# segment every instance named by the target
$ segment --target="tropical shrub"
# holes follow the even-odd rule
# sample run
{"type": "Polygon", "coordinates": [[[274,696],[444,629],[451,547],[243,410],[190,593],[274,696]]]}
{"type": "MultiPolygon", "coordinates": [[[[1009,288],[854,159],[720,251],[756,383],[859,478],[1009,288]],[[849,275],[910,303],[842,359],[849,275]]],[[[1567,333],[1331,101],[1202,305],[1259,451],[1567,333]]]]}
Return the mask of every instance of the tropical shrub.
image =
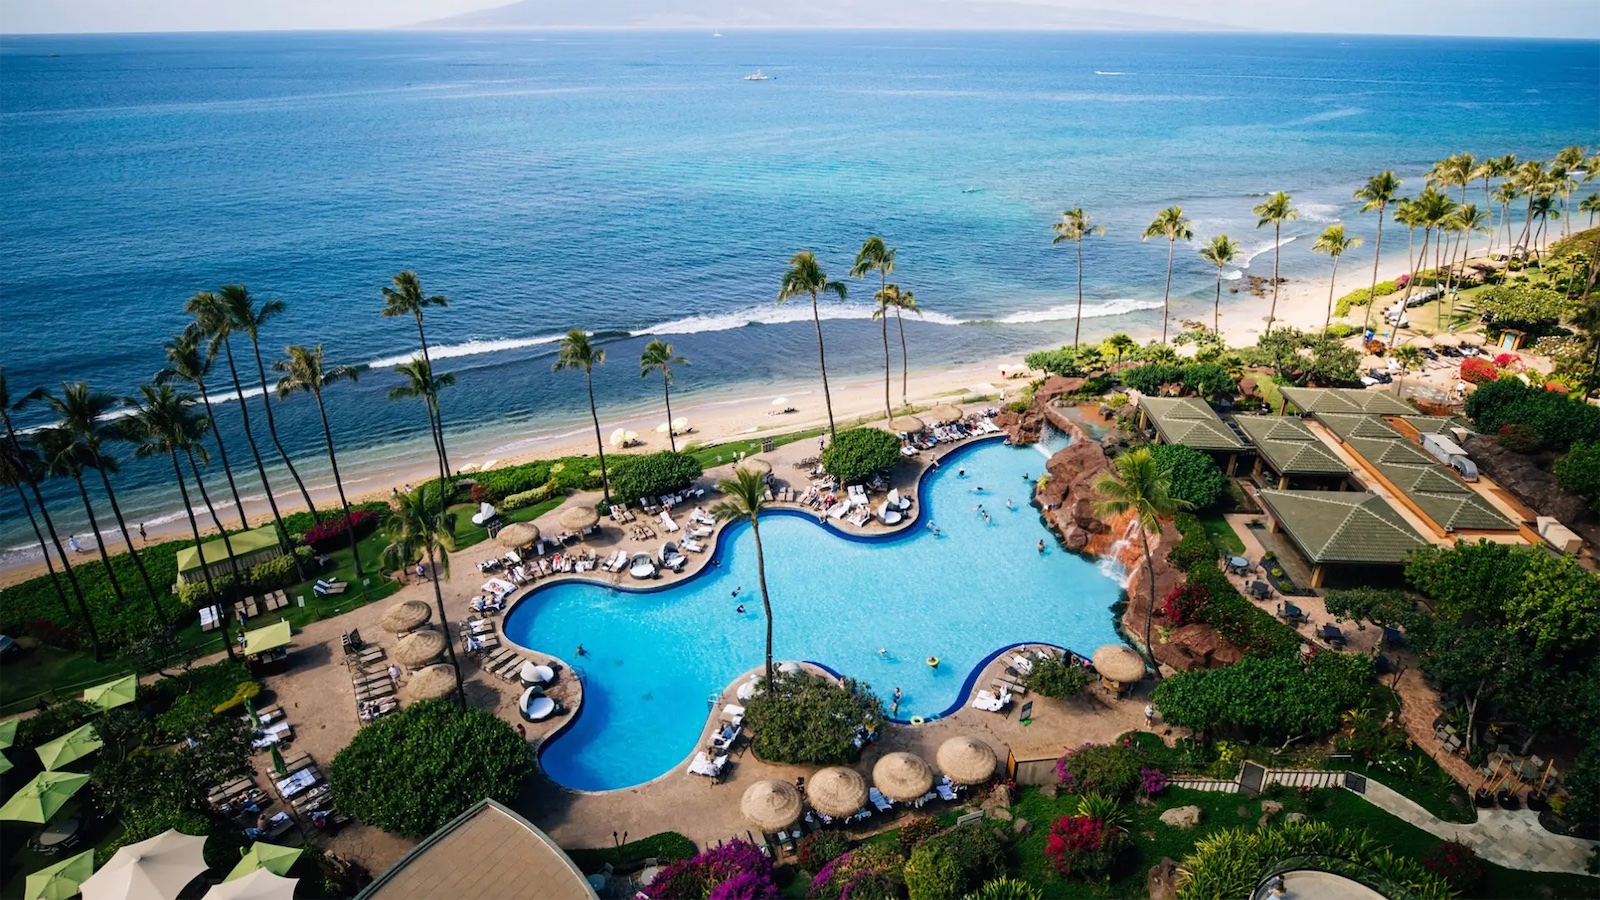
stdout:
{"type": "Polygon", "coordinates": [[[1206,732],[1224,731],[1277,740],[1298,735],[1324,736],[1338,730],[1341,712],[1357,706],[1368,696],[1373,668],[1369,656],[1321,652],[1305,662],[1292,654],[1265,658],[1249,656],[1229,667],[1178,673],[1160,683],[1151,696],[1169,724],[1206,732]]]}
{"type": "MultiPolygon", "coordinates": [[[[327,518],[301,535],[300,542],[309,547],[317,554],[324,555],[351,545],[346,525],[347,517],[341,514],[327,518]]],[[[358,542],[371,534],[377,525],[378,517],[375,513],[366,510],[352,509],[348,520],[358,542]]]]}
{"type": "Polygon", "coordinates": [[[1129,743],[1105,744],[1086,743],[1077,749],[1069,751],[1057,760],[1056,768],[1059,790],[1074,794],[1097,794],[1116,799],[1129,798],[1139,786],[1144,759],[1143,751],[1129,743]]]}
{"type": "Polygon", "coordinates": [[[1209,454],[1182,444],[1163,444],[1152,445],[1149,449],[1159,469],[1170,481],[1169,493],[1173,498],[1189,502],[1194,510],[1206,510],[1214,505],[1226,490],[1226,480],[1218,465],[1209,454]]]}
{"type": "Polygon", "coordinates": [[[1203,398],[1230,397],[1238,391],[1237,383],[1224,365],[1214,362],[1204,362],[1187,365],[1182,369],[1181,380],[1184,386],[1203,398]]]}
{"type": "Polygon", "coordinates": [[[1578,441],[1572,445],[1567,454],[1556,460],[1553,469],[1557,484],[1564,491],[1587,498],[1600,510],[1600,442],[1578,441]]]}
{"type": "Polygon", "coordinates": [[[1187,512],[1180,512],[1175,518],[1175,525],[1181,536],[1179,543],[1173,547],[1168,556],[1169,561],[1178,568],[1186,571],[1204,564],[1206,568],[1213,568],[1218,556],[1218,551],[1210,540],[1198,518],[1187,512]]]}
{"type": "Polygon", "coordinates": [[[1257,656],[1297,655],[1302,645],[1302,639],[1294,629],[1253,604],[1235,588],[1224,573],[1213,564],[1208,563],[1189,568],[1187,572],[1188,582],[1208,591],[1210,597],[1200,612],[1200,621],[1216,630],[1227,641],[1242,652],[1257,656]]]}
{"type": "Polygon", "coordinates": [[[926,815],[916,815],[905,820],[898,832],[897,845],[901,853],[908,856],[920,845],[940,832],[943,827],[936,817],[926,815]]]}
{"type": "Polygon", "coordinates": [[[1563,819],[1569,822],[1593,824],[1600,821],[1600,743],[1594,743],[1590,734],[1591,743],[1576,757],[1571,768],[1564,778],[1564,785],[1568,793],[1568,798],[1561,814],[1563,819]]]}
{"type": "Polygon", "coordinates": [[[1465,413],[1474,423],[1480,433],[1495,434],[1506,424],[1526,425],[1537,431],[1548,445],[1562,451],[1578,441],[1600,442],[1600,409],[1577,400],[1508,378],[1483,384],[1465,398],[1465,413]]]}
{"type": "Polygon", "coordinates": [[[1147,797],[1154,797],[1160,794],[1167,788],[1169,781],[1165,773],[1160,769],[1145,765],[1140,771],[1140,781],[1139,790],[1141,794],[1147,797]]]}
{"type": "Polygon", "coordinates": [[[477,709],[463,709],[444,699],[416,703],[370,724],[333,758],[329,771],[333,797],[339,809],[368,824],[407,838],[425,837],[485,796],[506,803],[514,799],[535,767],[531,746],[499,718],[477,709]]]}
{"type": "Polygon", "coordinates": [[[814,875],[824,866],[838,858],[849,850],[850,839],[841,832],[830,830],[810,832],[799,843],[797,849],[797,860],[801,869],[814,875]]]}
{"type": "Polygon", "coordinates": [[[772,872],[772,861],[755,846],[744,841],[735,840],[703,852],[690,859],[672,862],[660,871],[643,892],[645,896],[662,900],[774,900],[778,895],[772,872]]]}
{"type": "Polygon", "coordinates": [[[1094,680],[1094,676],[1084,667],[1071,662],[1062,655],[1035,660],[1030,671],[1023,677],[1024,685],[1031,691],[1038,694],[1059,699],[1066,699],[1080,695],[1094,680]]]}
{"type": "Polygon", "coordinates": [[[48,742],[78,728],[96,717],[100,711],[100,707],[80,699],[70,699],[52,703],[31,716],[18,720],[13,742],[19,751],[31,749],[48,742]]]}
{"type": "Polygon", "coordinates": [[[1147,395],[1157,395],[1166,385],[1182,383],[1183,378],[1183,368],[1174,364],[1158,364],[1152,363],[1125,370],[1120,376],[1124,385],[1147,395]]]}
{"type": "MultiPolygon", "coordinates": [[[[1236,828],[1202,837],[1181,864],[1177,894],[1180,900],[1211,900],[1218,897],[1251,897],[1271,865],[1291,857],[1310,856],[1324,857],[1364,869],[1420,900],[1448,900],[1456,895],[1447,882],[1413,859],[1398,855],[1363,831],[1343,829],[1320,823],[1291,823],[1255,830],[1236,828]]],[[[1379,890],[1386,895],[1395,895],[1396,890],[1379,890]]]]}
{"type": "Polygon", "coordinates": [[[806,896],[810,900],[841,900],[845,898],[877,900],[891,900],[900,896],[900,890],[905,884],[903,869],[906,860],[892,845],[880,843],[864,845],[847,852],[825,865],[813,878],[806,896]]]}
{"type": "Polygon", "coordinates": [[[1535,338],[1552,332],[1573,303],[1561,292],[1529,285],[1497,285],[1484,290],[1477,298],[1478,309],[1483,319],[1496,332],[1508,329],[1520,330],[1535,338]]]}
{"type": "Polygon", "coordinates": [[[1434,875],[1441,877],[1455,890],[1469,896],[1474,894],[1487,876],[1487,871],[1481,858],[1469,847],[1460,841],[1440,841],[1426,853],[1422,860],[1423,866],[1434,875]]]}
{"type": "Polygon", "coordinates": [[[1090,345],[1079,348],[1064,346],[1054,350],[1039,351],[1025,356],[1025,363],[1029,368],[1046,371],[1054,375],[1072,377],[1081,377],[1104,365],[1104,357],[1099,347],[1090,345]]]}
{"type": "Polygon", "coordinates": [[[546,501],[556,496],[560,489],[559,483],[553,479],[533,489],[508,495],[502,499],[499,505],[500,510],[508,512],[532,506],[546,501]]]}
{"type": "Polygon", "coordinates": [[[630,459],[612,474],[612,490],[615,496],[631,501],[641,498],[652,498],[667,494],[673,494],[688,487],[703,474],[702,466],[696,458],[688,454],[669,451],[663,451],[630,459]]]}
{"type": "Polygon", "coordinates": [[[1538,449],[1543,444],[1543,438],[1536,430],[1528,426],[1517,424],[1509,424],[1501,426],[1496,435],[1496,444],[1508,450],[1519,453],[1528,453],[1538,449]]]}
{"type": "Polygon", "coordinates": [[[1022,880],[1001,876],[987,882],[976,891],[968,895],[966,900],[1045,900],[1041,890],[1022,880]]]}
{"type": "Polygon", "coordinates": [[[822,463],[826,472],[844,483],[856,483],[893,468],[901,459],[899,438],[889,432],[875,428],[855,428],[839,431],[837,437],[822,453],[822,463]]]}
{"type": "Polygon", "coordinates": [[[759,758],[773,762],[822,765],[852,763],[859,758],[858,733],[874,731],[886,717],[881,700],[872,693],[869,685],[850,679],[838,683],[819,675],[802,671],[775,675],[773,692],[760,688],[746,705],[746,724],[753,734],[752,749],[759,758]]]}
{"type": "MultiPolygon", "coordinates": [[[[126,588],[127,604],[119,603],[107,577],[105,568],[99,564],[75,566],[74,571],[101,640],[106,649],[115,652],[149,634],[155,625],[150,599],[145,594],[142,581],[132,558],[125,552],[109,557],[117,582],[126,588]]],[[[50,577],[46,574],[0,589],[0,633],[15,635],[24,631],[28,624],[38,619],[49,621],[84,637],[75,599],[70,613],[65,609],[50,577]]],[[[192,541],[180,540],[140,547],[139,554],[159,595],[156,599],[169,621],[179,621],[188,611],[181,601],[167,592],[165,586],[175,583],[177,573],[175,557],[179,549],[192,545],[192,541]]]]}
{"type": "Polygon", "coordinates": [[[1460,366],[1459,374],[1461,379],[1471,384],[1477,385],[1498,379],[1499,375],[1498,370],[1493,363],[1481,357],[1470,357],[1463,360],[1460,366]]]}
{"type": "Polygon", "coordinates": [[[1400,286],[1393,281],[1384,281],[1377,284],[1375,290],[1367,288],[1361,288],[1351,292],[1337,299],[1335,305],[1335,315],[1339,317],[1347,316],[1353,306],[1367,306],[1373,296],[1382,297],[1391,295],[1399,290],[1400,286]]]}
{"type": "Polygon", "coordinates": [[[1210,598],[1210,592],[1202,585],[1191,583],[1184,583],[1173,588],[1163,600],[1162,614],[1176,626],[1180,627],[1201,621],[1204,609],[1210,598]]]}
{"type": "Polygon", "coordinates": [[[1093,876],[1103,874],[1112,866],[1119,852],[1127,846],[1127,833],[1101,818],[1081,814],[1073,816],[1062,816],[1052,825],[1045,847],[1045,853],[1060,874],[1093,876]]]}
{"type": "Polygon", "coordinates": [[[1004,872],[1004,851],[994,833],[979,823],[973,822],[953,828],[925,841],[917,847],[905,864],[904,877],[911,900],[957,900],[989,879],[1004,872]]]}

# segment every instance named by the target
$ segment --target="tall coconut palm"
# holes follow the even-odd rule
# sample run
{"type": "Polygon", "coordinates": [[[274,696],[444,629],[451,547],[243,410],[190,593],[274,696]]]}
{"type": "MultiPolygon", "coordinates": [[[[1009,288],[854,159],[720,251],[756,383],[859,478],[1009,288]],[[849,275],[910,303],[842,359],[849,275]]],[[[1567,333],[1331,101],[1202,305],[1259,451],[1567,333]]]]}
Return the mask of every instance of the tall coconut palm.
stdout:
{"type": "Polygon", "coordinates": [[[323,398],[323,389],[342,381],[358,381],[359,367],[347,365],[326,366],[323,348],[320,344],[313,348],[294,345],[285,347],[286,358],[274,362],[272,368],[283,375],[276,384],[276,393],[281,400],[295,393],[308,393],[314,398],[319,414],[331,468],[345,522],[347,535],[353,554],[355,575],[359,580],[365,577],[351,517],[351,509],[344,492],[334,444],[323,398]]]}
{"type": "Polygon", "coordinates": [[[36,453],[32,449],[12,443],[9,439],[0,444],[0,483],[12,489],[30,525],[47,567],[47,576],[62,608],[63,613],[69,621],[73,616],[73,610],[45,538],[33,509],[34,505],[22,486],[33,480],[40,464],[36,453]]]}
{"type": "Polygon", "coordinates": [[[1470,241],[1475,234],[1492,234],[1492,220],[1490,214],[1479,209],[1476,204],[1466,204],[1457,208],[1448,222],[1448,227],[1463,236],[1459,243],[1460,253],[1452,259],[1446,274],[1446,296],[1451,304],[1453,311],[1454,296],[1459,290],[1460,281],[1464,276],[1465,265],[1470,256],[1470,241]]]}
{"type": "MultiPolygon", "coordinates": [[[[387,543],[382,553],[382,564],[389,570],[406,568],[420,560],[425,562],[432,583],[441,629],[447,636],[451,633],[439,579],[441,572],[449,577],[449,551],[454,549],[455,514],[426,502],[425,488],[420,487],[408,493],[395,491],[391,498],[391,508],[383,523],[383,530],[387,543]]],[[[448,657],[456,678],[456,699],[464,709],[466,703],[461,683],[461,673],[453,641],[446,640],[448,657]]],[[[427,364],[425,360],[418,359],[417,363],[427,364]]]]}
{"type": "Polygon", "coordinates": [[[1269,333],[1275,320],[1275,314],[1279,293],[1279,266],[1281,255],[1281,226],[1284,221],[1298,219],[1299,213],[1292,205],[1292,197],[1287,193],[1279,190],[1270,195],[1261,203],[1253,207],[1253,212],[1259,217],[1257,229],[1271,223],[1274,228],[1274,249],[1273,294],[1265,331],[1269,333]]]}
{"type": "Polygon", "coordinates": [[[1369,328],[1371,311],[1377,304],[1376,289],[1381,258],[1384,215],[1389,204],[1396,199],[1402,182],[1392,171],[1386,170],[1370,177],[1364,185],[1354,193],[1353,199],[1363,201],[1362,212],[1377,211],[1378,218],[1372,279],[1363,322],[1363,333],[1369,328]]]}
{"type": "Polygon", "coordinates": [[[1508,253],[1514,248],[1512,232],[1512,225],[1509,211],[1511,204],[1517,201],[1522,195],[1522,191],[1515,181],[1508,178],[1495,188],[1492,197],[1493,202],[1499,205],[1501,209],[1501,221],[1505,229],[1506,249],[1508,253]]]}
{"type": "MultiPolygon", "coordinates": [[[[208,595],[224,610],[231,604],[220,595],[206,560],[204,547],[179,456],[194,445],[199,431],[193,409],[194,397],[177,393],[170,384],[158,385],[141,385],[137,396],[126,398],[124,402],[134,413],[120,424],[126,437],[135,444],[135,457],[146,458],[166,456],[170,461],[195,544],[197,558],[208,595]]],[[[226,620],[222,624],[222,639],[228,658],[232,659],[235,653],[226,620]]],[[[231,561],[233,556],[230,542],[226,550],[231,561]]]]}
{"type": "MultiPolygon", "coordinates": [[[[1486,160],[1484,167],[1485,207],[1492,210],[1499,201],[1492,193],[1489,187],[1489,179],[1506,179],[1514,173],[1517,167],[1518,161],[1515,154],[1508,154],[1498,157],[1493,157],[1486,160]]],[[[1502,209],[1502,220],[1504,220],[1508,209],[1502,209]]],[[[1493,238],[1491,238],[1490,253],[1493,253],[1493,238]]],[[[1505,225],[1509,233],[1509,221],[1505,221],[1505,225]]]]}
{"type": "Polygon", "coordinates": [[[1594,227],[1597,214],[1600,214],[1600,194],[1591,194],[1581,200],[1578,206],[1579,212],[1587,212],[1589,216],[1590,228],[1594,227]]]}
{"type": "Polygon", "coordinates": [[[876,303],[873,318],[879,320],[884,361],[886,422],[893,418],[890,396],[891,366],[887,336],[887,315],[889,294],[887,276],[893,272],[897,248],[887,248],[881,237],[872,236],[864,241],[848,274],[854,278],[863,278],[875,271],[880,275],[880,289],[875,295],[876,303]]]}
{"type": "Polygon", "coordinates": [[[1524,220],[1517,242],[1527,252],[1534,216],[1532,209],[1535,197],[1548,192],[1548,179],[1544,163],[1536,160],[1522,162],[1510,177],[1525,196],[1526,204],[1524,220]]]}
{"type": "MultiPolygon", "coordinates": [[[[1557,192],[1561,194],[1561,213],[1564,217],[1569,211],[1570,197],[1578,182],[1573,176],[1574,172],[1584,167],[1586,161],[1583,148],[1579,146],[1568,146],[1557,153],[1553,161],[1560,170],[1560,177],[1556,185],[1557,192]]],[[[1570,235],[1570,225],[1563,223],[1563,236],[1570,235]]]]}
{"type": "Polygon", "coordinates": [[[1166,345],[1170,315],[1170,291],[1175,243],[1179,239],[1188,240],[1192,238],[1192,223],[1184,217],[1181,206],[1175,205],[1160,212],[1143,233],[1142,241],[1154,237],[1163,237],[1169,241],[1169,249],[1163,305],[1163,322],[1161,344],[1166,345]]]}
{"type": "Polygon", "coordinates": [[[73,433],[63,426],[52,426],[35,432],[31,435],[33,445],[37,448],[46,472],[51,477],[70,478],[77,487],[96,548],[119,608],[127,608],[127,594],[116,575],[104,542],[84,478],[87,461],[83,448],[73,433]]]}
{"type": "Polygon", "coordinates": [[[673,367],[690,364],[687,358],[675,354],[672,345],[654,338],[646,347],[641,356],[641,378],[657,372],[662,375],[669,441],[670,448],[676,453],[676,431],[670,405],[670,390],[673,380],[673,367]]]}
{"type": "Polygon", "coordinates": [[[898,288],[891,297],[902,351],[902,406],[908,405],[908,352],[902,313],[907,312],[922,315],[913,291],[898,288]]]}
{"type": "MultiPolygon", "coordinates": [[[[454,385],[455,377],[452,372],[434,376],[428,359],[414,358],[394,367],[394,371],[404,379],[403,383],[389,390],[388,397],[392,400],[400,400],[421,398],[424,402],[430,422],[430,431],[439,411],[439,393],[444,388],[454,385]]],[[[435,454],[439,470],[440,489],[439,498],[441,511],[448,506],[448,473],[444,456],[435,454]]]]}
{"type": "Polygon", "coordinates": [[[891,363],[888,350],[887,325],[891,309],[898,309],[900,290],[898,285],[889,282],[874,294],[873,320],[881,322],[882,343],[884,354],[885,382],[885,405],[886,423],[894,418],[890,399],[891,363]]]}
{"type": "Polygon", "coordinates": [[[243,284],[223,285],[217,295],[228,315],[232,330],[248,337],[257,367],[263,408],[270,438],[288,472],[298,488],[314,522],[320,522],[320,516],[304,483],[282,443],[277,431],[270,396],[270,390],[263,358],[260,349],[260,328],[284,312],[287,305],[281,300],[267,300],[258,306],[243,284]]]}
{"type": "MultiPolygon", "coordinates": [[[[164,384],[176,378],[194,385],[204,406],[206,419],[214,423],[215,418],[205,381],[216,356],[216,348],[202,349],[205,339],[204,329],[197,323],[191,323],[178,335],[163,344],[167,366],[155,374],[155,384],[164,384]]],[[[248,530],[249,526],[241,498],[228,460],[225,442],[216,428],[210,428],[218,450],[220,462],[239,516],[241,530],[248,530]]]]}
{"type": "Polygon", "coordinates": [[[593,368],[604,363],[605,349],[593,345],[587,333],[580,329],[573,329],[561,340],[557,362],[552,367],[555,372],[580,370],[585,374],[588,400],[596,438],[604,501],[609,504],[611,497],[609,493],[609,482],[604,454],[604,448],[593,390],[593,368]]]}
{"type": "MultiPolygon", "coordinates": [[[[208,353],[214,357],[219,347],[226,362],[241,416],[241,426],[251,453],[260,482],[272,516],[277,537],[281,544],[287,541],[287,533],[251,424],[250,415],[236,361],[231,349],[232,322],[227,309],[218,295],[212,292],[198,292],[186,302],[185,310],[195,317],[195,324],[209,340],[208,353]]],[[[299,558],[290,553],[298,577],[304,579],[306,574],[299,558]]],[[[236,504],[239,495],[235,489],[236,504]]]]}
{"type": "Polygon", "coordinates": [[[1330,286],[1324,329],[1325,333],[1331,324],[1338,263],[1343,254],[1362,245],[1363,239],[1358,236],[1347,236],[1343,224],[1333,224],[1326,227],[1312,247],[1313,252],[1324,253],[1332,257],[1333,265],[1330,277],[1330,286]]]}
{"type": "Polygon", "coordinates": [[[1216,267],[1216,291],[1214,305],[1214,319],[1213,332],[1220,335],[1220,294],[1223,269],[1237,260],[1241,245],[1224,234],[1219,234],[1213,238],[1211,242],[1199,251],[1201,258],[1216,267]]]}
{"type": "Polygon", "coordinates": [[[755,545],[758,580],[766,623],[765,644],[765,673],[766,689],[770,692],[773,686],[774,673],[773,654],[773,617],[764,564],[764,552],[759,525],[760,516],[765,509],[767,486],[762,476],[737,467],[732,476],[718,482],[717,487],[727,498],[713,507],[714,514],[731,518],[745,516],[749,518],[755,545]]]}
{"type": "MultiPolygon", "coordinates": [[[[414,319],[418,333],[421,356],[431,371],[431,361],[424,326],[424,312],[429,307],[447,307],[450,303],[444,295],[428,295],[422,290],[418,276],[414,271],[405,270],[392,277],[392,287],[382,288],[385,305],[380,314],[384,317],[399,317],[410,316],[414,319]]],[[[441,468],[448,474],[450,470],[441,416],[436,405],[430,411],[430,423],[436,450],[440,458],[441,468]]]]}
{"type": "MultiPolygon", "coordinates": [[[[1421,268],[1426,261],[1429,247],[1438,228],[1446,223],[1455,210],[1455,202],[1430,185],[1406,207],[1407,223],[1414,222],[1423,229],[1424,237],[1418,256],[1413,266],[1400,307],[1403,310],[1409,307],[1409,300],[1415,288],[1421,268]]],[[[1398,317],[1396,325],[1391,331],[1389,346],[1393,346],[1399,330],[1398,317]]]]}
{"type": "Polygon", "coordinates": [[[1075,207],[1062,213],[1060,220],[1051,226],[1056,235],[1052,240],[1052,246],[1070,241],[1075,245],[1077,260],[1077,307],[1075,321],[1073,347],[1078,349],[1080,333],[1083,303],[1082,278],[1082,243],[1085,237],[1103,234],[1105,228],[1091,223],[1091,217],[1080,208],[1075,207]]]}
{"type": "Polygon", "coordinates": [[[118,403],[111,395],[92,390],[86,382],[63,383],[61,396],[46,395],[44,399],[61,420],[61,427],[71,434],[78,445],[75,455],[84,467],[93,469],[98,475],[129,555],[136,567],[150,600],[157,622],[163,630],[167,627],[166,615],[160,604],[161,596],[154,586],[142,557],[133,543],[109,476],[119,469],[116,459],[107,453],[104,446],[107,440],[116,440],[124,437],[116,424],[106,417],[118,403]]]}
{"type": "Polygon", "coordinates": [[[1171,517],[1193,504],[1170,495],[1170,478],[1161,471],[1148,448],[1139,448],[1124,453],[1112,460],[1112,470],[1100,476],[1093,488],[1100,499],[1094,505],[1095,514],[1105,519],[1131,513],[1140,538],[1145,562],[1149,605],[1144,624],[1144,650],[1159,679],[1161,674],[1153,656],[1152,623],[1156,600],[1155,578],[1150,543],[1151,533],[1160,534],[1161,519],[1171,517]]]}
{"type": "Polygon", "coordinates": [[[1534,258],[1538,259],[1539,253],[1538,248],[1542,245],[1545,229],[1551,219],[1561,219],[1561,213],[1557,199],[1553,193],[1542,193],[1532,198],[1530,207],[1532,214],[1538,225],[1532,239],[1534,250],[1534,258]]]}
{"type": "Polygon", "coordinates": [[[842,300],[847,299],[847,287],[843,282],[830,281],[812,251],[802,251],[791,257],[789,270],[784,274],[776,302],[781,302],[808,294],[811,300],[818,345],[819,365],[823,383],[825,403],[829,425],[830,440],[837,437],[826,370],[826,361],[818,298],[819,293],[832,293],[842,300]]]}

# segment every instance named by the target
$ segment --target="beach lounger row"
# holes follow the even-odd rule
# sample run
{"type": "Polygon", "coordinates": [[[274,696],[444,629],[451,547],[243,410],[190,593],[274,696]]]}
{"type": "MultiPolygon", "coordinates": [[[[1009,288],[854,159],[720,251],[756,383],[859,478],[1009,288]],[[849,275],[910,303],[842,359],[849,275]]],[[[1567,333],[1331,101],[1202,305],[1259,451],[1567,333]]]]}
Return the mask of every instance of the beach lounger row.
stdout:
{"type": "Polygon", "coordinates": [[[343,594],[349,586],[345,583],[336,581],[318,580],[314,586],[314,592],[319,596],[333,596],[343,594]]]}
{"type": "Polygon", "coordinates": [[[458,629],[464,652],[471,654],[484,653],[499,649],[501,645],[500,638],[493,623],[483,619],[463,621],[458,629]]]}
{"type": "Polygon", "coordinates": [[[507,682],[518,681],[521,668],[528,660],[509,648],[502,648],[492,652],[479,654],[478,659],[481,667],[490,674],[507,682]]]}

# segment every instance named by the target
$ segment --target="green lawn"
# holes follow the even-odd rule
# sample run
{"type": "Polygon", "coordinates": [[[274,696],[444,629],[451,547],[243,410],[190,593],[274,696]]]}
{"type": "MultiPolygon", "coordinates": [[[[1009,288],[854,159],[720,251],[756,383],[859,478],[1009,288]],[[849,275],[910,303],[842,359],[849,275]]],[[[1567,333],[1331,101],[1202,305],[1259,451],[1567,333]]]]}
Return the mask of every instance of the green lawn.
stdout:
{"type": "MultiPolygon", "coordinates": [[[[464,549],[486,540],[488,536],[487,529],[472,523],[471,519],[477,512],[476,503],[454,504],[449,510],[457,515],[453,534],[457,549],[464,549]]],[[[532,506],[510,511],[502,512],[501,517],[506,523],[517,523],[531,521],[560,506],[567,498],[563,495],[557,496],[532,506]]]]}
{"type": "Polygon", "coordinates": [[[1212,544],[1230,555],[1241,555],[1244,551],[1244,544],[1232,527],[1221,515],[1212,515],[1199,518],[1202,527],[1212,544]]]}

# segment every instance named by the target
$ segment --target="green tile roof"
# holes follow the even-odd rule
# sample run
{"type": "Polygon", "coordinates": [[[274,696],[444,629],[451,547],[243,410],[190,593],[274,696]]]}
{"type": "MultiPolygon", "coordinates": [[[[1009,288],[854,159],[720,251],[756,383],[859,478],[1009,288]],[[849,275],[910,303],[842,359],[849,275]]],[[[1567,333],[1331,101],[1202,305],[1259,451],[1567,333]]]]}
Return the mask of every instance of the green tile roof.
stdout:
{"type": "Polygon", "coordinates": [[[1332,450],[1313,434],[1300,418],[1291,416],[1237,416],[1234,421],[1253,442],[1258,453],[1281,475],[1349,475],[1349,469],[1332,450]]]}
{"type": "Polygon", "coordinates": [[[1373,415],[1416,415],[1416,410],[1385,391],[1360,389],[1283,387],[1279,390],[1288,401],[1303,412],[1316,414],[1329,413],[1363,413],[1373,415]]]}
{"type": "Polygon", "coordinates": [[[1300,491],[1261,490],[1259,494],[1263,502],[1289,536],[1313,564],[1335,563],[1348,564],[1395,564],[1404,562],[1411,551],[1425,545],[1425,541],[1379,495],[1365,492],[1300,491]]]}
{"type": "MultiPolygon", "coordinates": [[[[242,557],[278,545],[276,527],[270,524],[253,530],[230,535],[228,541],[231,545],[235,556],[242,557]]],[[[225,561],[228,557],[226,546],[222,538],[216,537],[202,544],[208,567],[218,562],[225,561]]],[[[199,556],[195,547],[191,546],[179,550],[176,556],[177,567],[181,573],[200,568],[199,556]]]]}
{"type": "Polygon", "coordinates": [[[1142,397],[1138,405],[1148,416],[1166,443],[1187,445],[1196,449],[1216,451],[1235,451],[1244,449],[1244,443],[1204,400],[1192,397],[1174,398],[1142,397]]]}

